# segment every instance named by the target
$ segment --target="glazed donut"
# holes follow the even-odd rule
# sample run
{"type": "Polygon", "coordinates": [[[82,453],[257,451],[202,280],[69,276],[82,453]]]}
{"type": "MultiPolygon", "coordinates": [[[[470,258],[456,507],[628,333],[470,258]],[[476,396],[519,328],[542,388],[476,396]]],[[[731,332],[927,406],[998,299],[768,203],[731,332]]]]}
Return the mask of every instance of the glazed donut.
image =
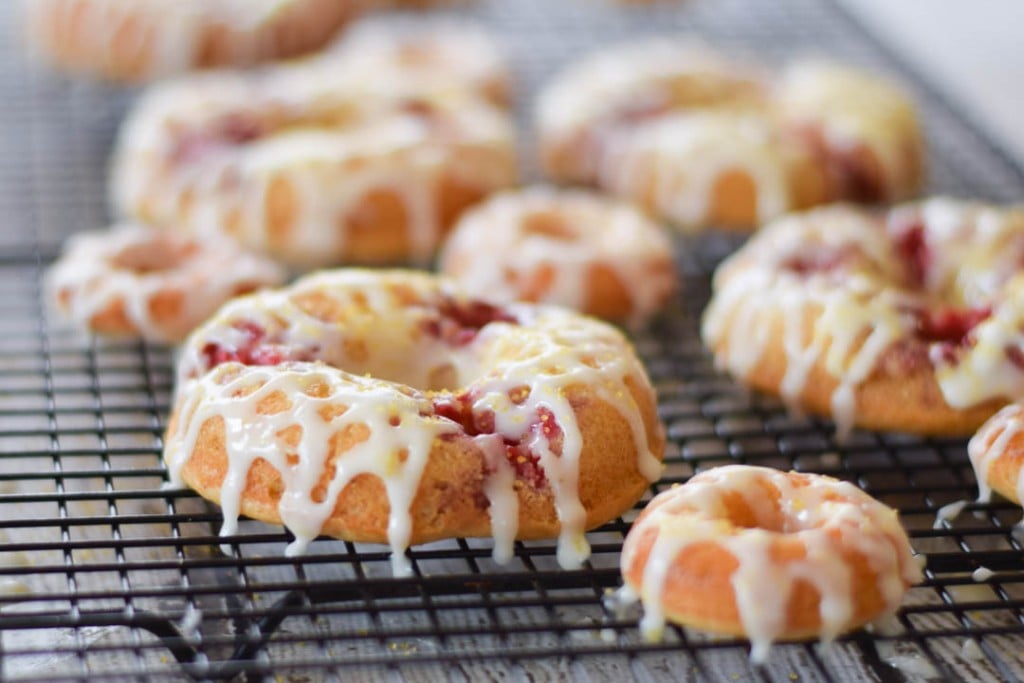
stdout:
{"type": "Polygon", "coordinates": [[[145,81],[196,68],[251,65],[263,61],[290,57],[315,50],[328,42],[338,29],[361,10],[362,0],[33,0],[24,3],[28,12],[29,31],[42,53],[62,68],[121,81],[145,81]]]}
{"type": "Polygon", "coordinates": [[[232,241],[215,236],[202,239],[125,224],[108,231],[79,233],[67,242],[64,253],[48,272],[47,287],[57,311],[83,328],[104,335],[138,337],[154,342],[177,343],[231,297],[264,287],[280,285],[285,279],[282,269],[269,260],[243,251],[232,241]]]}
{"type": "Polygon", "coordinates": [[[687,230],[710,226],[749,231],[763,221],[792,210],[840,199],[869,202],[890,201],[914,195],[922,182],[923,148],[912,103],[901,91],[879,79],[847,68],[817,63],[797,63],[777,77],[719,55],[705,47],[666,39],[616,47],[570,66],[542,91],[536,113],[542,163],[547,174],[557,181],[592,184],[636,202],[687,230]]]}
{"type": "Polygon", "coordinates": [[[968,443],[968,454],[976,476],[980,502],[989,502],[993,490],[1019,505],[1024,501],[1024,484],[1022,484],[1021,469],[1024,464],[1024,447],[1021,442],[1024,437],[1024,409],[1019,402],[1006,406],[988,420],[968,443]]]}
{"type": "Polygon", "coordinates": [[[336,62],[344,68],[370,75],[376,81],[392,81],[421,89],[437,90],[468,89],[501,106],[508,106],[512,100],[511,72],[507,59],[494,37],[474,23],[450,19],[403,21],[375,18],[354,24],[323,58],[326,62],[336,62]]]}
{"type": "Polygon", "coordinates": [[[908,96],[889,82],[857,70],[823,62],[806,61],[793,64],[783,71],[776,93],[785,125],[816,148],[827,165],[836,198],[860,202],[891,202],[915,196],[924,182],[924,146],[914,107],[908,96]]]}
{"type": "Polygon", "coordinates": [[[520,300],[565,305],[599,317],[640,325],[661,308],[677,286],[671,243],[662,230],[632,206],[582,190],[561,190],[540,186],[501,193],[466,211],[443,246],[440,258],[440,270],[457,281],[466,291],[486,292],[489,298],[501,301],[520,300]]]}
{"type": "Polygon", "coordinates": [[[513,185],[517,177],[513,130],[508,116],[478,98],[453,92],[438,95],[383,88],[351,78],[349,72],[332,73],[329,60],[314,64],[274,68],[255,76],[235,73],[196,75],[151,89],[130,115],[122,131],[115,156],[111,189],[115,206],[126,215],[156,225],[202,234],[226,232],[251,249],[267,252],[288,265],[311,267],[348,261],[366,263],[427,262],[460,211],[495,189],[513,185]]]}
{"type": "Polygon", "coordinates": [[[664,439],[650,382],[625,337],[611,326],[564,309],[523,304],[493,305],[461,295],[448,280],[410,271],[341,270],[310,275],[285,289],[234,300],[190,337],[180,357],[177,396],[166,439],[165,457],[173,482],[183,482],[224,508],[224,534],[234,533],[239,514],[287,526],[296,539],[288,552],[299,552],[319,534],[391,545],[396,575],[409,572],[403,552],[411,544],[456,536],[494,536],[497,561],[511,557],[513,539],[559,538],[557,558],[564,567],[577,567],[590,553],[583,532],[625,512],[660,473],[664,439]]]}
{"type": "Polygon", "coordinates": [[[627,594],[641,598],[645,614],[641,624],[646,638],[659,639],[666,620],[707,631],[747,637],[751,642],[751,660],[763,663],[773,640],[817,638],[826,641],[896,610],[908,588],[922,580],[922,573],[896,512],[849,483],[824,476],[733,464],[702,472],[683,485],[664,490],[649,503],[629,531],[623,546],[621,565],[627,594]]]}
{"type": "Polygon", "coordinates": [[[703,317],[702,336],[719,366],[756,389],[778,394],[793,409],[833,416],[841,436],[853,426],[934,435],[970,434],[1010,398],[1024,393],[1024,277],[1014,277],[1024,260],[1024,209],[997,207],[937,197],[880,214],[842,205],[784,217],[767,226],[716,270],[712,297],[703,317]]]}

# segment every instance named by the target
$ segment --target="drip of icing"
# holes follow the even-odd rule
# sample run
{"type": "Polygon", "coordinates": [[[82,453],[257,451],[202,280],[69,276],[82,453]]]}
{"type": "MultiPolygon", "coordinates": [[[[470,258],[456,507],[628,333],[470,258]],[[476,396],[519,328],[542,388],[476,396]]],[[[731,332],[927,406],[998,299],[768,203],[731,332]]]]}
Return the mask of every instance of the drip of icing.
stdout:
{"type": "Polygon", "coordinates": [[[979,583],[986,582],[994,576],[995,572],[985,567],[981,566],[972,571],[972,580],[979,583]]]}
{"type": "Polygon", "coordinates": [[[636,544],[630,540],[647,528],[659,529],[647,559],[638,589],[645,611],[641,626],[645,638],[660,638],[665,622],[663,596],[670,569],[677,556],[696,543],[714,543],[732,555],[739,565],[730,579],[743,628],[752,645],[751,660],[763,663],[772,642],[784,631],[788,601],[797,581],[808,581],[820,595],[821,640],[830,641],[850,625],[853,613],[853,575],[836,550],[833,534],[862,554],[875,574],[879,593],[890,611],[896,608],[908,585],[921,581],[921,574],[893,511],[878,503],[852,485],[824,477],[812,478],[807,486],[795,487],[785,473],[750,467],[726,466],[702,473],[683,486],[656,496],[625,542],[622,558],[624,571],[635,563],[636,544]],[[784,521],[782,531],[734,527],[728,520],[726,495],[739,495],[761,521],[781,514],[784,521]],[[772,547],[780,533],[797,535],[806,551],[804,558],[781,565],[772,560],[772,547]],[[779,492],[777,504],[762,493],[766,481],[779,492]]]}
{"type": "Polygon", "coordinates": [[[670,242],[661,229],[632,207],[581,191],[565,191],[539,186],[525,190],[498,194],[464,215],[447,241],[441,257],[442,270],[457,279],[467,291],[481,291],[498,301],[512,301],[524,298],[523,281],[528,282],[542,270],[549,270],[553,279],[542,292],[532,294],[538,301],[581,309],[587,304],[587,283],[594,265],[608,266],[628,293],[634,322],[640,322],[655,313],[675,286],[670,242]],[[565,225],[554,226],[567,234],[552,235],[530,230],[531,217],[550,214],[565,225]],[[495,258],[502,264],[496,268],[495,258]]]}
{"type": "Polygon", "coordinates": [[[232,241],[213,236],[202,241],[123,223],[109,231],[82,233],[71,239],[63,256],[47,274],[47,289],[61,311],[85,329],[94,317],[120,302],[127,319],[143,338],[155,341],[178,341],[242,288],[281,284],[284,278],[282,269],[269,260],[244,252],[232,241]],[[181,310],[165,317],[154,311],[152,303],[158,295],[177,292],[181,294],[181,310]],[[138,268],[133,267],[130,253],[137,253],[138,268]],[[226,261],[231,263],[231,269],[223,268],[226,261]]]}
{"type": "Polygon", "coordinates": [[[963,511],[964,507],[968,504],[968,500],[959,500],[940,507],[936,514],[936,517],[933,523],[933,529],[942,529],[945,523],[954,520],[963,511]]]}
{"type": "MultiPolygon", "coordinates": [[[[991,488],[988,482],[989,471],[995,461],[1003,456],[1010,441],[1020,432],[1024,425],[1019,418],[1019,406],[1011,404],[1005,407],[988,421],[968,443],[968,453],[975,475],[979,490],[978,502],[987,503],[991,497],[991,488]]],[[[1020,490],[1023,486],[1018,483],[1018,495],[1024,492],[1020,490]]]]}
{"type": "Polygon", "coordinates": [[[296,538],[288,553],[299,553],[318,535],[346,484],[361,473],[372,473],[384,483],[391,509],[387,533],[397,576],[410,570],[403,553],[410,541],[410,507],[435,438],[460,431],[459,423],[436,417],[433,398],[417,391],[401,392],[387,378],[426,388],[440,369],[447,369],[471,397],[474,415],[493,414],[493,433],[473,437],[485,456],[487,475],[484,491],[489,501],[497,562],[510,559],[518,520],[515,474],[504,453],[504,443],[521,443],[536,457],[552,492],[561,525],[557,555],[562,567],[578,567],[589,554],[577,480],[583,443],[566,390],[584,384],[628,421],[641,474],[653,481],[661,474],[661,463],[648,444],[643,418],[626,381],[644,374],[621,334],[607,325],[556,309],[513,304],[491,324],[486,320],[473,336],[456,345],[431,335],[439,302],[449,295],[426,275],[339,271],[306,277],[288,289],[257,294],[228,304],[188,341],[179,364],[178,430],[168,435],[165,456],[173,482],[181,482],[180,471],[192,455],[202,425],[218,416],[225,424],[228,471],[220,490],[225,535],[235,532],[248,472],[259,457],[280,473],[285,487],[277,512],[296,538]],[[310,356],[318,362],[288,362],[276,367],[251,367],[229,362],[211,368],[210,344],[230,351],[256,340],[285,344],[295,357],[310,356]],[[333,436],[348,429],[368,430],[368,435],[340,456],[330,451],[333,436]],[[289,398],[289,409],[270,415],[256,412],[260,401],[277,394],[289,398]],[[312,494],[333,455],[334,476],[315,501],[312,494]],[[312,314],[322,305],[347,315],[344,322],[312,314]],[[302,427],[297,446],[283,441],[295,424],[302,427]],[[329,406],[346,406],[345,411],[326,419],[322,411],[329,406]],[[408,303],[409,291],[420,292],[419,303],[408,303]],[[561,435],[559,449],[550,439],[557,429],[561,435]]]}
{"type": "Polygon", "coordinates": [[[987,659],[977,640],[973,638],[968,638],[964,640],[961,649],[961,656],[966,659],[974,661],[983,661],[987,659]]]}

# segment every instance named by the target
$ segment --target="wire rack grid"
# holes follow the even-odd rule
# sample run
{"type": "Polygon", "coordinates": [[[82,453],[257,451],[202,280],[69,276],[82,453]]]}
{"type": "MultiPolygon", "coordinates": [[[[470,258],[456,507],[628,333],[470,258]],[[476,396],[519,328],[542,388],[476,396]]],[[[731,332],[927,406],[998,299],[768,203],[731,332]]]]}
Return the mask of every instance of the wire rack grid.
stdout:
{"type": "MultiPolygon", "coordinates": [[[[828,648],[812,643],[779,644],[764,667],[750,666],[745,642],[670,628],[663,643],[643,642],[633,613],[619,616],[602,607],[605,590],[619,585],[618,555],[634,512],[589,534],[594,556],[580,572],[558,569],[552,542],[521,543],[507,567],[492,563],[489,541],[455,540],[412,548],[413,578],[393,580],[385,548],[320,539],[303,559],[284,559],[281,529],[246,521],[222,553],[218,511],[187,491],[165,490],[160,441],[173,389],[170,350],[138,343],[105,343],[76,333],[54,322],[41,296],[41,274],[66,235],[106,223],[105,164],[116,128],[133,93],[63,79],[30,61],[21,42],[14,3],[3,3],[0,15],[0,216],[0,460],[0,672],[6,680],[176,680],[185,675],[199,679],[278,680],[749,680],[1015,680],[1024,677],[1024,551],[1014,532],[1021,510],[1004,502],[968,504],[963,515],[932,528],[941,506],[975,497],[975,483],[962,440],[924,440],[898,435],[859,432],[840,446],[828,421],[792,418],[773,400],[747,393],[714,371],[696,336],[697,317],[708,296],[708,268],[729,244],[679,244],[686,293],[636,342],[660,394],[660,411],[670,438],[666,475],[642,500],[700,470],[733,461],[820,472],[851,480],[900,511],[917,550],[928,555],[927,580],[911,592],[891,631],[851,634],[828,648]],[[976,583],[971,573],[984,566],[996,574],[976,583]]],[[[491,0],[467,9],[503,37],[516,66],[525,103],[543,78],[566,60],[629,35],[692,32],[728,48],[776,61],[794,53],[822,53],[887,72],[915,92],[922,106],[932,155],[932,190],[1005,201],[1021,195],[1024,174],[933,89],[895,59],[838,6],[817,0],[700,0],[635,7],[590,0],[491,0]]]]}

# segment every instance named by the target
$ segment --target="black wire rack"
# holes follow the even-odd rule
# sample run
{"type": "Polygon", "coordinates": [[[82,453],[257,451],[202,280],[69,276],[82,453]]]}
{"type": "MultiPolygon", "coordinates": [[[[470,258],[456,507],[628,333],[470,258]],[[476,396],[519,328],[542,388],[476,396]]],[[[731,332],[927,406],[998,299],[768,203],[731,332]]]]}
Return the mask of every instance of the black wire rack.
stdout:
{"type": "MultiPolygon", "coordinates": [[[[748,663],[746,642],[672,628],[660,644],[641,640],[634,613],[618,617],[601,606],[605,590],[619,585],[618,551],[635,512],[588,535],[594,554],[582,571],[562,571],[555,562],[553,542],[519,543],[511,565],[494,565],[488,540],[455,540],[412,548],[413,577],[393,580],[386,548],[320,539],[302,559],[283,557],[287,537],[279,528],[244,521],[235,537],[217,538],[221,514],[189,492],[165,489],[160,440],[173,387],[170,350],[138,343],[106,343],[76,333],[53,321],[39,290],[43,270],[68,234],[106,224],[105,164],[116,128],[133,93],[64,79],[33,63],[22,44],[14,3],[4,3],[0,13],[0,216],[0,519],[0,673],[5,680],[160,680],[195,679],[280,680],[779,680],[788,681],[1015,680],[1024,678],[1024,550],[1014,531],[1022,511],[1008,503],[968,504],[962,515],[933,527],[939,507],[977,495],[964,441],[859,432],[840,446],[828,421],[792,418],[773,400],[747,393],[714,371],[696,336],[697,316],[708,296],[708,267],[730,245],[712,238],[679,246],[686,293],[636,341],[660,393],[660,410],[670,438],[665,477],[640,501],[700,470],[735,461],[826,473],[854,482],[900,511],[917,550],[928,556],[927,581],[910,592],[892,630],[853,633],[827,648],[814,643],[780,643],[761,668],[748,663]],[[982,566],[996,573],[981,583],[971,573],[982,566]]],[[[809,51],[886,71],[915,92],[923,110],[932,157],[931,190],[999,200],[1021,197],[1024,173],[930,85],[897,60],[837,5],[817,0],[691,0],[638,7],[591,0],[492,0],[467,9],[503,37],[516,64],[524,103],[544,76],[573,56],[627,36],[682,31],[771,61],[809,51]]]]}

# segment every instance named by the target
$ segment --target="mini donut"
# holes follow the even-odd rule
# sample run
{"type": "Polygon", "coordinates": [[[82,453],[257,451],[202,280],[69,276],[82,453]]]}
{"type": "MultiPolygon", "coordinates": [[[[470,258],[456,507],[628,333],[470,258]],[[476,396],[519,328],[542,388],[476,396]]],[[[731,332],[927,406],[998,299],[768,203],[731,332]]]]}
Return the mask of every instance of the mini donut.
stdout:
{"type": "Polygon", "coordinates": [[[344,68],[365,73],[377,81],[392,81],[414,85],[422,90],[468,89],[501,106],[508,106],[512,100],[511,72],[507,58],[492,35],[474,23],[450,19],[402,21],[389,18],[364,20],[352,26],[324,57],[324,61],[336,62],[344,68]]]}
{"type": "Polygon", "coordinates": [[[141,82],[196,68],[250,65],[264,61],[287,58],[315,50],[326,44],[337,30],[361,10],[360,0],[33,0],[26,2],[30,33],[42,53],[60,67],[118,81],[141,82]]]}
{"type": "Polygon", "coordinates": [[[172,481],[186,484],[224,508],[224,534],[234,533],[239,514],[286,526],[296,538],[288,552],[299,552],[319,534],[391,545],[396,575],[409,572],[404,550],[410,545],[456,536],[494,536],[497,561],[511,558],[513,539],[558,538],[557,560],[565,567],[577,567],[590,553],[583,532],[625,512],[660,474],[664,440],[652,388],[627,339],[612,326],[564,309],[519,303],[498,306],[462,295],[449,281],[423,272],[353,270],[323,271],[282,290],[262,292],[230,302],[189,338],[180,357],[176,401],[166,437],[165,455],[172,481]]]}
{"type": "Polygon", "coordinates": [[[924,182],[924,146],[914,106],[905,93],[887,81],[854,69],[824,62],[802,61],[791,65],[784,70],[777,87],[776,95],[786,127],[807,139],[826,162],[837,198],[866,203],[891,202],[914,197],[924,182]]]}
{"type": "Polygon", "coordinates": [[[284,263],[305,268],[345,262],[374,263],[427,262],[460,212],[490,192],[514,184],[517,176],[513,127],[507,115],[469,93],[409,92],[400,87],[376,87],[345,72],[332,73],[328,62],[269,69],[259,74],[225,73],[196,75],[154,87],[133,110],[123,128],[115,155],[111,187],[113,203],[121,213],[139,220],[198,234],[227,233],[249,248],[269,253],[284,263]]]}
{"type": "Polygon", "coordinates": [[[556,181],[591,184],[632,200],[686,230],[712,226],[748,232],[762,222],[786,212],[836,200],[876,202],[912,197],[922,183],[923,147],[912,103],[899,89],[875,77],[835,65],[799,61],[777,76],[695,44],[664,39],[618,46],[572,65],[552,80],[539,97],[536,115],[541,159],[545,172],[556,181]]]}
{"type": "Polygon", "coordinates": [[[670,241],[663,230],[630,205],[586,191],[556,189],[539,186],[523,190],[503,192],[468,210],[461,218],[441,251],[440,268],[468,291],[486,293],[488,297],[500,301],[522,300],[568,306],[598,317],[640,324],[657,312],[675,290],[677,282],[670,241]]]}
{"type": "Polygon", "coordinates": [[[1015,276],[1024,261],[1024,208],[1005,208],[943,198],[935,198],[882,213],[840,205],[788,216],[771,223],[719,267],[714,276],[712,298],[704,314],[701,337],[714,354],[716,364],[756,389],[780,395],[792,409],[833,416],[841,436],[854,426],[931,435],[969,435],[1009,399],[1024,393],[1024,276],[1015,276]]]}
{"type": "Polygon", "coordinates": [[[659,639],[666,620],[706,631],[747,637],[751,642],[751,660],[763,663],[771,643],[776,640],[817,638],[827,641],[896,610],[909,587],[922,581],[922,572],[895,511],[849,483],[821,475],[785,472],[757,466],[729,465],[702,472],[683,485],[664,490],[647,505],[630,530],[622,547],[621,566],[627,591],[640,597],[645,613],[641,626],[647,638],[659,639]]]}
{"type": "Polygon", "coordinates": [[[993,490],[1019,506],[1024,500],[1024,484],[1022,484],[1021,469],[1024,464],[1024,409],[1019,402],[1007,405],[988,420],[968,443],[968,454],[976,476],[980,502],[989,502],[993,490]]]}
{"type": "Polygon", "coordinates": [[[110,231],[79,233],[69,240],[61,257],[48,272],[47,287],[58,311],[89,331],[110,336],[141,337],[152,342],[177,343],[230,298],[262,287],[279,285],[285,280],[282,269],[269,260],[243,251],[234,242],[215,236],[200,240],[186,235],[154,230],[124,223],[110,231]]]}

